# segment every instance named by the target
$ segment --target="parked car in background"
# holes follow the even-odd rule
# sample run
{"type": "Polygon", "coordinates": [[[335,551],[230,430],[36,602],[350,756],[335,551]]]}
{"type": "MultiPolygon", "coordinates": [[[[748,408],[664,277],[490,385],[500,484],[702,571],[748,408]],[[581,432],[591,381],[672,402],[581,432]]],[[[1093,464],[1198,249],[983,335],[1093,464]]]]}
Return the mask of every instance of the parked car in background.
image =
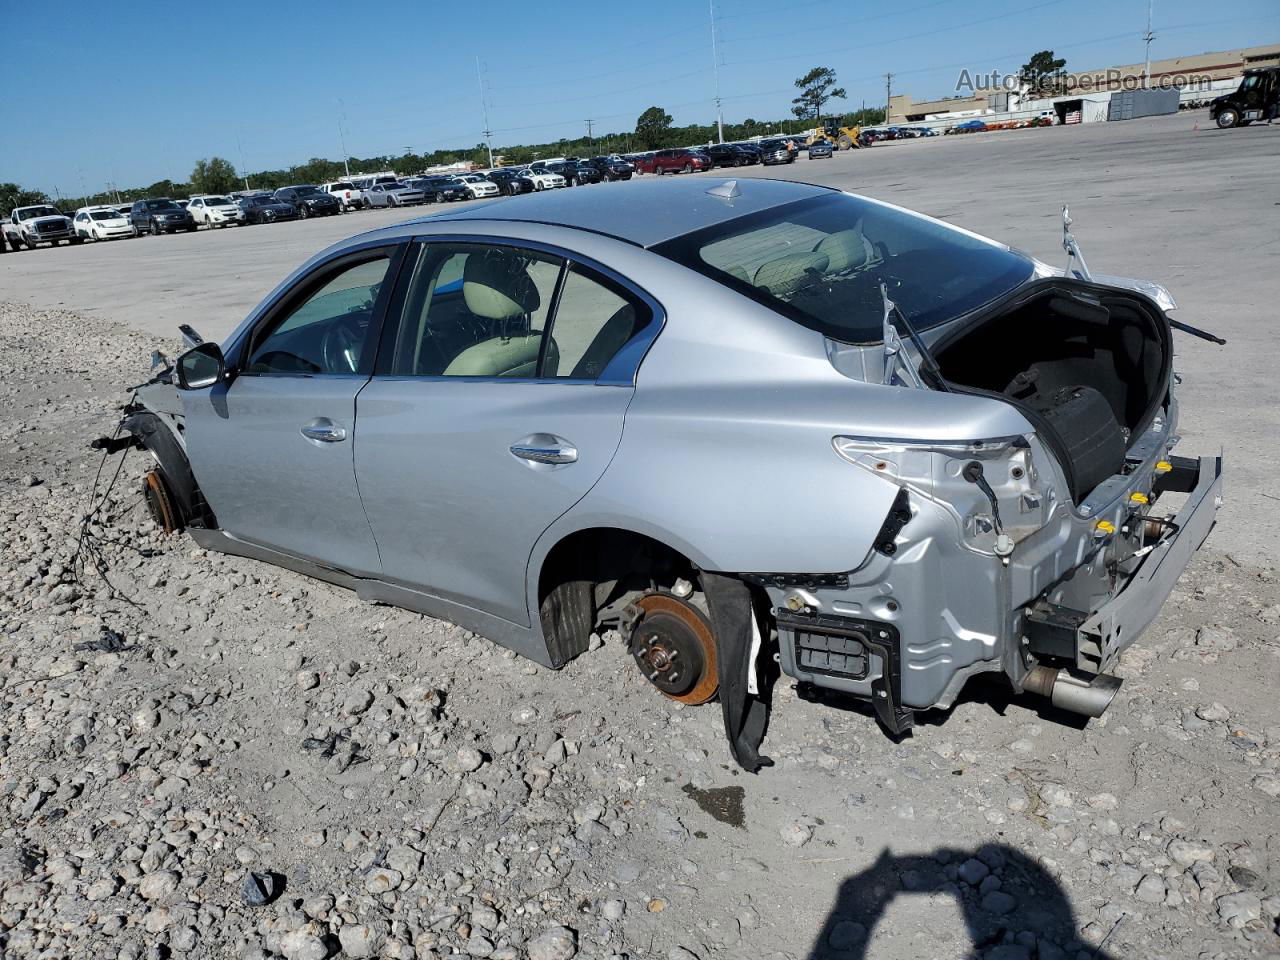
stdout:
{"type": "Polygon", "coordinates": [[[679,172],[690,173],[711,168],[712,162],[707,155],[688,148],[676,148],[657,151],[642,158],[636,165],[636,173],[651,173],[659,175],[679,172]]]}
{"type": "Polygon", "coordinates": [[[471,199],[478,199],[497,196],[501,193],[497,184],[478,174],[464,174],[454,178],[464,185],[471,199]]]}
{"type": "Polygon", "coordinates": [[[242,197],[238,202],[244,216],[244,222],[248,224],[261,224],[299,219],[299,215],[296,207],[291,203],[277,200],[270,192],[242,197]]]}
{"type": "Polygon", "coordinates": [[[243,221],[244,214],[240,207],[229,197],[221,195],[201,195],[190,198],[187,209],[196,223],[212,227],[224,227],[230,225],[237,225],[243,221]]]}
{"type": "Polygon", "coordinates": [[[341,212],[342,206],[336,198],[313,185],[296,185],[277,189],[274,194],[276,199],[293,204],[302,218],[314,216],[335,215],[341,212]]]}
{"type": "Polygon", "coordinates": [[[55,247],[64,240],[71,244],[77,244],[83,241],[75,232],[72,220],[48,203],[14,208],[4,226],[4,232],[14,250],[21,244],[32,250],[43,242],[55,247]]]}
{"type": "MultiPolygon", "coordinates": [[[[944,132],[949,135],[970,133],[986,131],[987,127],[985,121],[974,119],[955,124],[944,132]]],[[[896,130],[891,132],[896,134],[896,130]]]]}
{"type": "Polygon", "coordinates": [[[611,181],[630,180],[634,173],[635,169],[634,165],[618,157],[601,157],[592,158],[586,162],[592,165],[602,173],[604,179],[611,181]]]}
{"type": "Polygon", "coordinates": [[[511,196],[532,192],[536,189],[532,180],[519,174],[518,170],[503,168],[486,172],[485,177],[498,186],[502,195],[511,196]]]}
{"type": "Polygon", "coordinates": [[[828,159],[832,157],[834,148],[830,141],[822,140],[816,140],[807,146],[809,159],[828,159]]]}
{"type": "Polygon", "coordinates": [[[363,202],[363,190],[357,187],[352,181],[342,180],[323,184],[321,190],[337,198],[345,210],[351,210],[360,209],[366,206],[363,202]]]}
{"type": "Polygon", "coordinates": [[[763,141],[760,145],[762,164],[767,165],[787,164],[794,162],[796,155],[790,150],[785,142],[781,140],[763,141]]]}
{"type": "Polygon", "coordinates": [[[605,178],[604,172],[596,166],[585,160],[578,160],[570,164],[576,184],[593,184],[602,182],[605,178]]]}
{"type": "Polygon", "coordinates": [[[174,200],[166,198],[156,198],[136,201],[131,209],[130,220],[134,231],[139,235],[148,233],[154,235],[179,231],[194,232],[197,226],[191,214],[174,200]]]}
{"type": "Polygon", "coordinates": [[[420,204],[426,202],[426,195],[423,190],[403,183],[395,182],[376,183],[364,192],[364,202],[366,206],[371,208],[382,207],[396,207],[420,204]]]}
{"type": "Polygon", "coordinates": [[[547,189],[562,188],[569,185],[565,177],[559,173],[547,169],[543,167],[531,167],[518,171],[520,176],[529,180],[533,183],[535,190],[539,191],[547,189]]]}
{"type": "Polygon", "coordinates": [[[416,185],[437,202],[445,202],[458,201],[470,199],[471,195],[467,184],[453,177],[445,176],[433,176],[418,179],[416,185]]]}
{"type": "Polygon", "coordinates": [[[713,167],[738,167],[752,163],[753,159],[736,145],[720,143],[711,145],[705,148],[704,152],[711,160],[713,167]]]}
{"type": "Polygon", "coordinates": [[[73,217],[73,225],[76,235],[82,239],[91,239],[96,241],[125,238],[136,236],[128,217],[122,214],[115,207],[104,205],[94,205],[78,208],[73,217]]]}

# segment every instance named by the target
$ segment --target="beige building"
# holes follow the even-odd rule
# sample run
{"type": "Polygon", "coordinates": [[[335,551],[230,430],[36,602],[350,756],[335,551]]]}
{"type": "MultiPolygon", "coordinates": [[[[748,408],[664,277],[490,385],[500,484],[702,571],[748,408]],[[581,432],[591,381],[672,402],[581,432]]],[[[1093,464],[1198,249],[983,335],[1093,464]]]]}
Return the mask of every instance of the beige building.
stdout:
{"type": "MultiPolygon", "coordinates": [[[[1280,65],[1280,43],[1270,45],[1151,61],[1150,87],[1208,88],[1215,83],[1239,78],[1245,69],[1280,65]]],[[[959,117],[1009,109],[1010,91],[997,86],[996,89],[975,90],[972,95],[917,102],[907,94],[891,96],[888,124],[915,123],[940,114],[959,117]]],[[[1064,76],[1065,94],[1115,91],[1141,88],[1146,63],[1138,63],[1069,73],[1064,76]]],[[[973,78],[974,87],[995,86],[987,75],[973,78]]]]}

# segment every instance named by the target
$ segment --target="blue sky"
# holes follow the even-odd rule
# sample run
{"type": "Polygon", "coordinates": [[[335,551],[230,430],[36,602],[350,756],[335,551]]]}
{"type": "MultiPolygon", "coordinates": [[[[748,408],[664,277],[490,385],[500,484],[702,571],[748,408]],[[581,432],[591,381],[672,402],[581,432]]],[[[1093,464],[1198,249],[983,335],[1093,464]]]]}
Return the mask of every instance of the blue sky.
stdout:
{"type": "MultiPolygon", "coordinates": [[[[480,57],[495,145],[579,135],[593,117],[596,133],[630,130],[643,108],[663,105],[679,124],[714,119],[709,5],[699,0],[573,3],[560,0],[493,0],[485,4],[288,2],[279,0],[202,5],[134,0],[123,3],[0,0],[7,40],[4,90],[0,97],[0,180],[62,193],[186,178],[197,159],[217,154],[251,170],[280,167],[316,156],[341,157],[339,121],[351,156],[476,145],[483,127],[476,58],[480,57]]],[[[795,78],[816,64],[834,67],[853,107],[883,103],[886,70],[895,73],[894,90],[922,99],[952,94],[959,71],[1015,70],[1036,50],[1051,47],[1076,70],[1142,60],[1147,0],[897,0],[715,0],[725,121],[787,116],[795,78]]],[[[1155,0],[1154,59],[1280,41],[1280,4],[1275,0],[1155,0]]]]}

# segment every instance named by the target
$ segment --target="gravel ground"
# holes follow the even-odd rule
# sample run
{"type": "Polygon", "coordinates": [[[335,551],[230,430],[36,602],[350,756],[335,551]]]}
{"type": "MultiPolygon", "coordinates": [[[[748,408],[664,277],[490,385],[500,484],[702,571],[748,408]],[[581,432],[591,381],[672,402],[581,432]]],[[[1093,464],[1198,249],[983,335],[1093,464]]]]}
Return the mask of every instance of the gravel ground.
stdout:
{"type": "Polygon", "coordinates": [[[112,428],[124,385],[142,379],[155,338],[72,312],[0,305],[0,873],[0,957],[481,958],[992,958],[1226,958],[1280,955],[1280,732],[1273,705],[1280,650],[1280,587],[1277,571],[1205,546],[1156,624],[1116,671],[1127,681],[1107,717],[1084,726],[991,686],[977,687],[950,712],[926,715],[912,737],[895,744],[864,713],[780,687],[766,748],[778,765],[753,777],[730,763],[716,708],[681,708],[653,694],[612,635],[560,673],[544,670],[450,624],[358,601],[348,592],[248,560],[213,555],[154,532],[138,494],[142,456],[106,462],[93,517],[82,526],[101,459],[86,444],[112,428]]]}

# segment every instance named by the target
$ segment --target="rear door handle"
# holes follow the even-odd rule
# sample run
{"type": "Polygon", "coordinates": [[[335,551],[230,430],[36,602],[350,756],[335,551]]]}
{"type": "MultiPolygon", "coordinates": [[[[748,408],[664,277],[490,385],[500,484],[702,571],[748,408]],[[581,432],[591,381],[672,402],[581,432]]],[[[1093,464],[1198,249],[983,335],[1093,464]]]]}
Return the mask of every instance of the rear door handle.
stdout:
{"type": "Polygon", "coordinates": [[[311,440],[327,443],[345,441],[347,434],[345,428],[340,427],[327,418],[318,418],[300,427],[300,431],[303,436],[311,440]]]}
{"type": "Polygon", "coordinates": [[[578,451],[572,444],[562,438],[548,434],[535,434],[518,441],[510,447],[510,452],[518,458],[534,463],[557,465],[562,465],[576,462],[578,458],[578,451]]]}

